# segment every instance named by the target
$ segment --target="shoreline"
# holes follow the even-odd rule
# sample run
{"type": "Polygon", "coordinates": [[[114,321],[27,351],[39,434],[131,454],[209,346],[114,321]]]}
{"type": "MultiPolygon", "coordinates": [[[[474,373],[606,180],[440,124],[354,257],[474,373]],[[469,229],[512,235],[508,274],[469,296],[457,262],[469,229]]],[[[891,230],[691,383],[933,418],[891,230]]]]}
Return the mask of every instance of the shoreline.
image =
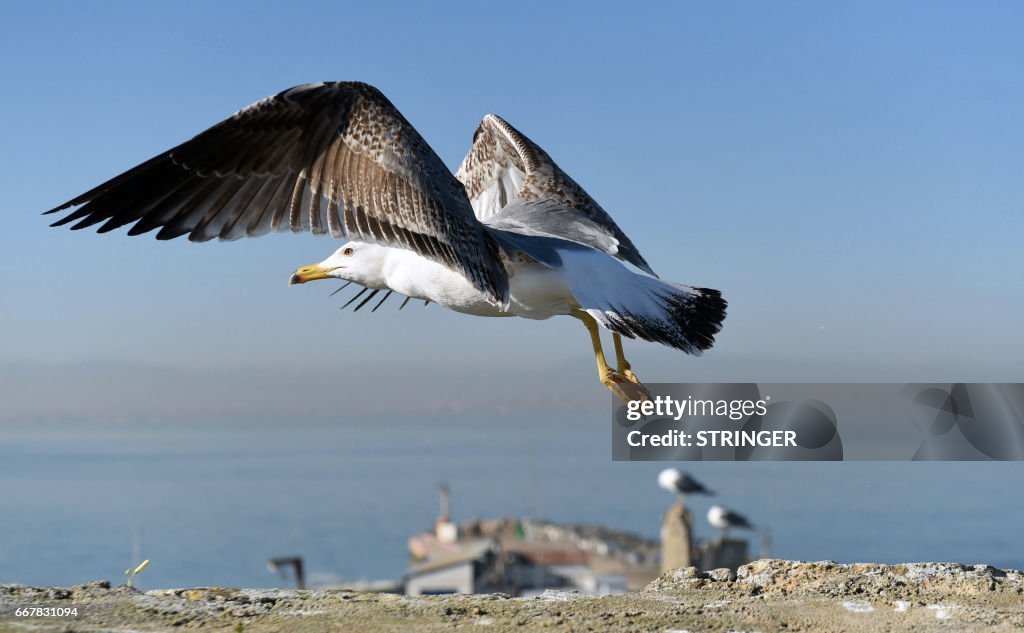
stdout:
{"type": "Polygon", "coordinates": [[[500,594],[415,597],[341,590],[310,590],[203,588],[162,589],[144,592],[100,581],[68,588],[0,584],[0,633],[20,631],[103,631],[107,632],[197,630],[248,632],[292,631],[299,633],[340,629],[370,632],[400,630],[447,631],[454,627],[496,631],[548,630],[667,631],[804,631],[827,630],[864,631],[911,628],[918,630],[1018,630],[1024,627],[1024,572],[955,563],[841,564],[828,561],[811,563],[766,559],[742,566],[733,578],[727,569],[700,572],[695,568],[677,569],[661,576],[641,591],[622,595],[597,597],[551,590],[536,598],[515,598],[500,594]],[[79,606],[79,618],[14,618],[13,606],[79,606]]]}

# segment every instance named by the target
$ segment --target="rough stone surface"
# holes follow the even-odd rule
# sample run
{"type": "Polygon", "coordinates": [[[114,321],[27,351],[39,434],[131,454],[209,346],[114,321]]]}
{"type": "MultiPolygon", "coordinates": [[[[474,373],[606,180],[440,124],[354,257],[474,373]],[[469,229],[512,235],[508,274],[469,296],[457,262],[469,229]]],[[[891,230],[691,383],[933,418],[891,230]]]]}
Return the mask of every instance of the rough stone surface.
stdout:
{"type": "Polygon", "coordinates": [[[413,597],[334,590],[295,591],[216,588],[171,589],[143,592],[104,581],[64,588],[0,585],[0,633],[32,631],[110,632],[206,630],[238,633],[348,631],[448,631],[452,629],[491,631],[654,631],[658,632],[781,631],[977,630],[1024,631],[1024,573],[985,566],[936,563],[890,565],[762,560],[741,567],[734,578],[726,571],[701,572],[692,567],[669,572],[635,594],[597,598],[556,590],[537,598],[521,599],[504,595],[413,597]],[[14,617],[15,606],[78,606],[81,615],[76,619],[14,617]]]}

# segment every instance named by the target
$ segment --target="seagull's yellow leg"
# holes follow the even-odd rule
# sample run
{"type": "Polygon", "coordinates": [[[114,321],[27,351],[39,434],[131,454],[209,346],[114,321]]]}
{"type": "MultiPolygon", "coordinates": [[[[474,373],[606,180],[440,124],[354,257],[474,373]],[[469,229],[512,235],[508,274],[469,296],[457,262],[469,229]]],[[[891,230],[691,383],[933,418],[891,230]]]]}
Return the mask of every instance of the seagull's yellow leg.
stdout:
{"type": "Polygon", "coordinates": [[[600,378],[604,381],[604,377],[610,373],[615,373],[608,365],[605,359],[599,333],[598,325],[595,319],[585,312],[580,310],[574,310],[573,316],[582,321],[590,334],[600,378]]]}
{"type": "MultiPolygon", "coordinates": [[[[599,332],[599,326],[595,319],[582,310],[574,310],[572,316],[582,321],[589,333],[594,350],[600,381],[618,398],[626,402],[633,400],[650,400],[651,396],[647,389],[637,381],[632,380],[608,366],[605,359],[599,332]]],[[[617,351],[622,348],[619,344],[617,351]]]]}
{"type": "Polygon", "coordinates": [[[617,333],[613,333],[613,339],[616,356],[618,372],[629,380],[636,384],[641,384],[640,380],[631,370],[631,366],[625,358],[622,345],[621,335],[617,333]]]}

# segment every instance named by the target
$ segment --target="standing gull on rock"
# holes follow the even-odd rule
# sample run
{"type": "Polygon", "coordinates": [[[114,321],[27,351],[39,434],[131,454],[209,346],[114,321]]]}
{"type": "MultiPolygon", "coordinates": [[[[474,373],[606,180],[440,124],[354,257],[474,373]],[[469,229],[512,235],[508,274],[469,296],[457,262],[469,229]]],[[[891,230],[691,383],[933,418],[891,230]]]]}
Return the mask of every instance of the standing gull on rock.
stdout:
{"type": "Polygon", "coordinates": [[[468,154],[454,177],[414,128],[379,90],[358,82],[304,84],[256,102],[190,140],[47,212],[68,212],[54,226],[71,223],[74,230],[100,224],[99,233],[130,224],[129,236],[157,230],[157,240],[187,235],[190,241],[230,240],[278,231],[309,232],[353,239],[319,264],[300,268],[291,276],[291,284],[335,277],[365,286],[427,300],[467,314],[542,319],[568,314],[582,321],[590,334],[601,382],[620,399],[650,398],[623,355],[621,337],[640,338],[696,355],[712,346],[727,307],[718,291],[661,281],[613,219],[538,146],[496,115],[486,115],[478,127],[468,154]],[[612,331],[617,369],[606,364],[598,327],[612,331]]]}
{"type": "Polygon", "coordinates": [[[753,530],[754,526],[750,523],[746,517],[721,506],[711,506],[708,512],[707,519],[712,526],[723,530],[723,536],[728,534],[729,529],[735,528],[742,529],[753,530]]]}
{"type": "Polygon", "coordinates": [[[672,493],[676,494],[681,503],[686,494],[702,494],[714,497],[714,493],[698,481],[687,474],[675,468],[668,468],[661,471],[658,476],[658,483],[660,487],[672,493]]]}

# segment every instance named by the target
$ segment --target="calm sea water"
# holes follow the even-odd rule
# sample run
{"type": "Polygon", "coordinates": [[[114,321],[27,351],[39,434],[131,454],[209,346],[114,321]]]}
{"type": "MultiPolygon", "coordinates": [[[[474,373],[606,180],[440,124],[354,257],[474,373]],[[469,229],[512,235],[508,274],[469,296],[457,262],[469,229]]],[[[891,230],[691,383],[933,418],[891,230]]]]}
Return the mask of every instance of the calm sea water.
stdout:
{"type": "MultiPolygon", "coordinates": [[[[605,419],[451,420],[232,422],[228,421],[146,423],[44,422],[0,425],[0,582],[68,585],[105,577],[118,583],[132,559],[134,539],[152,562],[137,581],[144,588],[205,585],[264,587],[289,585],[265,567],[269,556],[303,555],[313,582],[397,578],[406,566],[406,538],[431,525],[437,511],[436,482],[450,481],[455,519],[526,514],[559,521],[595,522],[656,537],[661,513],[673,500],[654,483],[662,464],[612,463],[605,419]]],[[[895,562],[916,560],[982,562],[1004,567],[1024,568],[1024,491],[1024,463],[860,463],[824,464],[695,463],[685,469],[719,493],[715,501],[737,509],[771,530],[774,556],[797,559],[895,562]]],[[[711,500],[691,498],[699,537],[714,534],[703,518],[711,500]]]]}

